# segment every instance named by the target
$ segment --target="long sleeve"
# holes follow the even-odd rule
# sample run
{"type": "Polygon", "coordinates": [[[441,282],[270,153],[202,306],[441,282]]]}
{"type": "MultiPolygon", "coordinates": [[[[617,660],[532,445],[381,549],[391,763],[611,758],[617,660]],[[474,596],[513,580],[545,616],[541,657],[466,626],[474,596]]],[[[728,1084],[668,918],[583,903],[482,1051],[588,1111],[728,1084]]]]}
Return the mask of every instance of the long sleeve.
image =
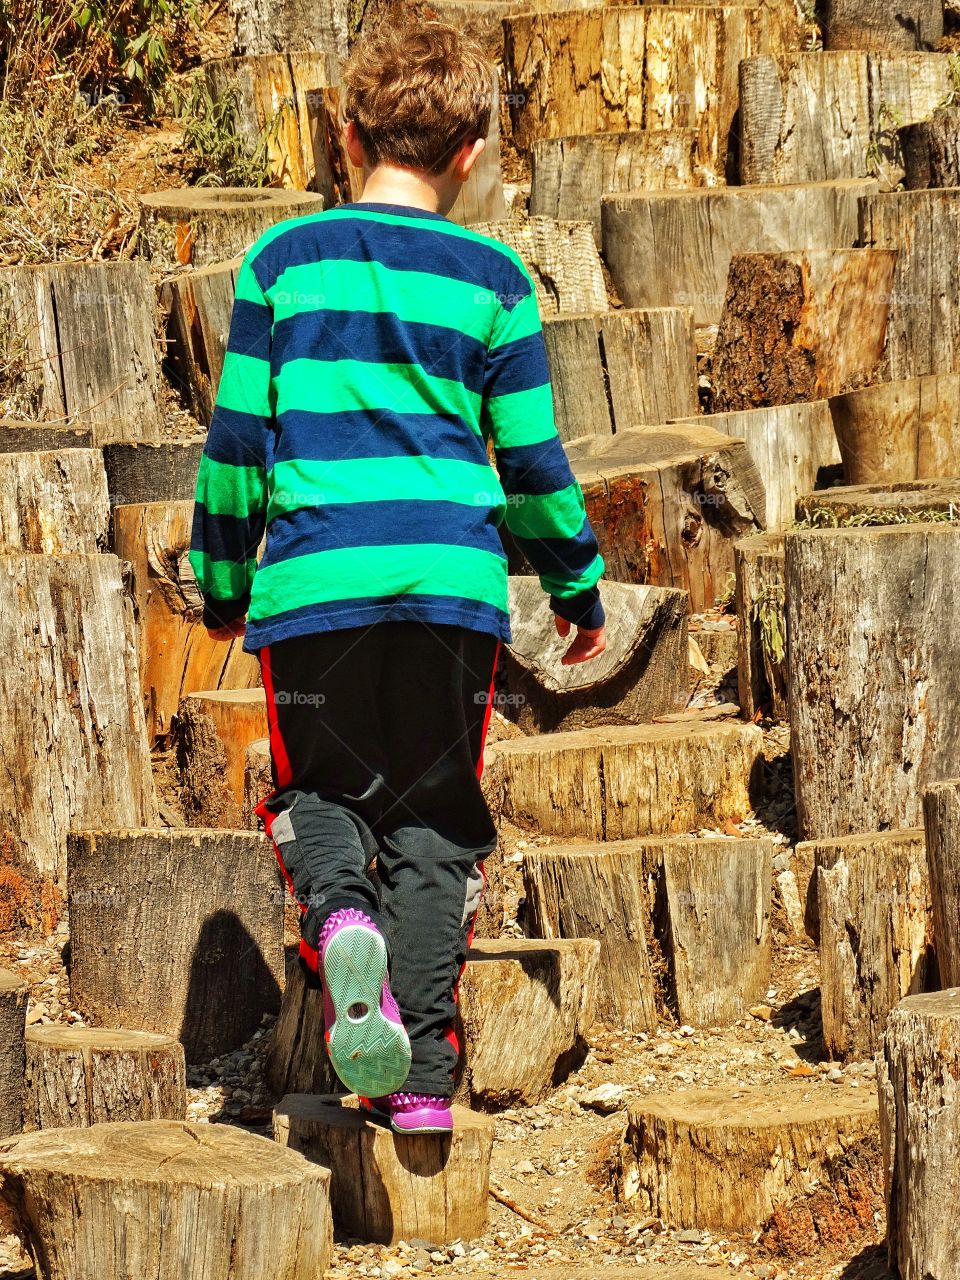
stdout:
{"type": "Polygon", "coordinates": [[[248,609],[258,547],[264,533],[267,495],[267,441],[273,430],[270,353],[273,314],[247,254],[239,269],[227,348],[210,428],[199,467],[189,559],[204,599],[204,623],[209,626],[221,626],[243,617],[248,609]]]}
{"type": "Polygon", "coordinates": [[[532,279],[522,270],[528,291],[521,297],[501,298],[489,349],[484,380],[481,425],[485,437],[492,440],[500,481],[507,499],[505,523],[541,580],[555,614],[589,630],[603,626],[604,616],[597,583],[605,569],[596,538],[586,515],[583,497],[557,433],[544,339],[532,279]]]}

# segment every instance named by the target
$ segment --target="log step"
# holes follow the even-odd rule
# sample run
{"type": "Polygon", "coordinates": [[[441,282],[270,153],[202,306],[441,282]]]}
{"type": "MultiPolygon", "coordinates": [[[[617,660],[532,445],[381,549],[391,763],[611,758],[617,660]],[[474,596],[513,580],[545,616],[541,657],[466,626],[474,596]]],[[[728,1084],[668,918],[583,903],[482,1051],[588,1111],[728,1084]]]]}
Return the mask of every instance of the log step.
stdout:
{"type": "Polygon", "coordinates": [[[254,830],[260,829],[260,820],[255,812],[256,806],[274,790],[271,768],[271,762],[269,738],[261,738],[255,740],[248,745],[245,755],[243,803],[241,821],[242,828],[254,830]]]}
{"type": "Polygon", "coordinates": [[[177,714],[176,753],[182,809],[187,821],[199,826],[237,828],[242,822],[247,748],[251,743],[268,735],[266,700],[263,687],[252,688],[208,690],[191,693],[181,701],[177,714]]]}
{"type": "Polygon", "coordinates": [[[960,476],[960,375],[952,372],[873,385],[831,398],[829,404],[846,480],[851,485],[876,484],[900,484],[918,479],[960,476]]]}
{"type": "Polygon", "coordinates": [[[439,1243],[471,1240],[483,1234],[487,1223],[489,1169],[494,1131],[494,1120],[455,1105],[452,1135],[396,1135],[386,1126],[363,1117],[355,1100],[293,1093],[283,1098],[274,1110],[274,1138],[281,1147],[289,1147],[331,1169],[330,1198],[334,1223],[341,1232],[371,1242],[392,1243],[415,1236],[439,1243]]]}
{"type": "Polygon", "coordinates": [[[154,502],[193,501],[200,461],[205,441],[204,435],[157,442],[109,443],[103,450],[111,507],[122,505],[137,505],[154,502]]]}
{"type": "Polygon", "coordinates": [[[0,1142],[0,1194],[32,1256],[43,1259],[43,1275],[50,1280],[65,1280],[82,1275],[149,1275],[157,1280],[182,1280],[186,1259],[196,1280],[315,1280],[331,1262],[330,1171],[269,1140],[228,1125],[155,1120],[95,1125],[84,1129],[45,1130],[0,1142]]]}
{"type": "Polygon", "coordinates": [[[561,313],[593,313],[609,310],[609,303],[600,258],[590,225],[584,222],[562,222],[544,217],[530,217],[516,220],[479,222],[473,228],[480,234],[493,237],[505,243],[518,254],[533,279],[540,311],[543,316],[561,313]]]}
{"type": "Polygon", "coordinates": [[[824,49],[928,50],[937,47],[944,30],[944,6],[941,0],[899,0],[896,7],[859,0],[826,0],[823,13],[824,49]]]}
{"type": "Polygon", "coordinates": [[[96,553],[107,549],[109,532],[110,512],[103,458],[99,449],[69,448],[48,451],[0,452],[0,553],[28,552],[55,555],[77,553],[96,553]]]}
{"type": "Polygon", "coordinates": [[[0,1138],[19,1132],[23,1119],[23,1103],[25,1083],[25,1021],[30,989],[19,975],[9,970],[0,969],[0,1138]]]}
{"type": "Polygon", "coordinates": [[[88,427],[66,427],[39,422],[35,423],[0,418],[0,453],[45,452],[76,448],[87,449],[93,447],[93,430],[88,427]]]}
{"type": "Polygon", "coordinates": [[[788,665],[786,648],[784,535],[780,533],[762,533],[739,540],[734,547],[737,636],[738,695],[741,713],[745,719],[753,720],[759,710],[777,721],[786,720],[788,713],[788,665]]]}
{"type": "Polygon", "coordinates": [[[892,524],[907,522],[929,523],[924,517],[934,520],[939,516],[955,519],[960,515],[960,477],[954,478],[904,481],[833,487],[803,495],[796,502],[796,520],[817,527],[832,527],[892,524]]]}
{"type": "Polygon", "coordinates": [[[161,311],[166,318],[166,345],[165,372],[200,423],[210,427],[226,349],[235,295],[236,279],[242,258],[235,257],[225,261],[177,273],[160,285],[158,297],[161,311]]]}

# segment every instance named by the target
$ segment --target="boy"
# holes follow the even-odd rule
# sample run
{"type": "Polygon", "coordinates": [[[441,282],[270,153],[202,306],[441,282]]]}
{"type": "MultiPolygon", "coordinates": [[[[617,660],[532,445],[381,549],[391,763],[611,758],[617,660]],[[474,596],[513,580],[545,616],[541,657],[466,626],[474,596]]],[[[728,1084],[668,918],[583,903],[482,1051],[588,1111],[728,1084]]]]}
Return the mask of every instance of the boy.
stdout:
{"type": "Polygon", "coordinates": [[[458,984],[496,835],[478,780],[499,646],[510,640],[506,562],[497,528],[504,519],[550,595],[559,635],[578,629],[563,661],[586,661],[605,647],[598,583],[604,564],[555,428],[544,344],[531,278],[514,252],[445,218],[483,149],[491,105],[491,69],[475,46],[449,25],[430,24],[367,38],[344,67],[346,148],[367,176],[362,200],[278,224],[260,236],[242,261],[221,384],[198,479],[191,560],[204,596],[206,625],[218,639],[245,633],[244,648],[259,655],[266,694],[275,790],[259,809],[301,913],[301,961],[324,995],[325,1036],[336,1073],[366,1108],[406,1133],[450,1130],[450,1098],[459,1049],[453,1029],[458,984]],[[258,568],[255,555],[265,529],[266,548],[258,568]],[[366,873],[375,858],[379,889],[366,873]]]}

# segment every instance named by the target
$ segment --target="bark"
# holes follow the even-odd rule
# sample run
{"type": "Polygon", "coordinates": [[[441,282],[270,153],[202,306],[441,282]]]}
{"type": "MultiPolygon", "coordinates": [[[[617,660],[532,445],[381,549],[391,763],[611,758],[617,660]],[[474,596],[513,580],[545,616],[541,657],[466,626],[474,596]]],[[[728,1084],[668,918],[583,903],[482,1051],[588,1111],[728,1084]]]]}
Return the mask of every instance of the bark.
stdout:
{"type": "Polygon", "coordinates": [[[29,987],[15,972],[0,969],[0,1137],[6,1137],[20,1131],[23,1121],[25,1058],[25,1020],[29,996],[29,987]]]}
{"type": "Polygon", "coordinates": [[[18,1217],[20,1229],[42,1280],[75,1280],[80,1275],[151,1276],[152,1280],[181,1280],[187,1258],[194,1274],[225,1280],[315,1280],[331,1262],[330,1172],[269,1140],[229,1125],[156,1120],[34,1132],[0,1144],[0,1194],[18,1217]]]}
{"type": "Polygon", "coordinates": [[[145,251],[155,262],[167,267],[190,266],[200,267],[225,261],[245,252],[260,235],[279,221],[319,212],[325,206],[320,194],[274,188],[194,187],[170,189],[141,195],[140,229],[145,251]]]}
{"type": "Polygon", "coordinates": [[[271,768],[269,738],[262,738],[251,742],[246,751],[244,775],[244,789],[241,822],[243,829],[260,830],[260,821],[255,812],[257,805],[274,790],[271,768]]]}
{"type": "Polygon", "coordinates": [[[830,399],[830,407],[847,483],[853,485],[897,482],[960,475],[960,375],[947,373],[873,385],[830,399]]]}
{"type": "Polygon", "coordinates": [[[52,555],[104,551],[107,546],[110,513],[102,453],[98,450],[74,448],[47,452],[22,452],[0,453],[0,553],[32,552],[52,555]]]}
{"type": "Polygon", "coordinates": [[[91,428],[61,427],[41,423],[35,424],[25,423],[10,419],[0,419],[0,453],[14,453],[59,451],[67,449],[90,449],[94,443],[91,428]]]}
{"type": "Polygon", "coordinates": [[[395,1136],[390,1129],[363,1117],[355,1105],[335,1099],[300,1094],[286,1096],[274,1111],[274,1138],[281,1147],[289,1147],[332,1169],[330,1200],[335,1224],[341,1232],[370,1242],[391,1243],[416,1237],[440,1244],[456,1240],[469,1241],[485,1233],[487,1222],[489,1168],[494,1130],[494,1120],[455,1106],[453,1134],[395,1136]]]}
{"type": "Polygon", "coordinates": [[[278,1012],[283,974],[283,887],[273,850],[264,837],[251,833],[180,829],[77,833],[69,836],[68,885],[71,928],[71,996],[77,1009],[91,1023],[176,1036],[184,1045],[188,1063],[200,1063],[242,1045],[260,1025],[264,1014],[278,1012]]]}
{"type": "Polygon", "coordinates": [[[268,731],[265,695],[262,688],[237,689],[223,688],[189,694],[180,704],[175,731],[176,753],[182,811],[188,822],[199,826],[235,828],[242,824],[246,760],[247,749],[251,743],[266,736],[268,731]]]}
{"type": "Polygon", "coordinates": [[[788,666],[786,658],[784,541],[782,534],[758,534],[741,540],[735,545],[738,691],[741,715],[752,722],[758,713],[764,713],[777,722],[786,721],[788,714],[788,666]]]}
{"type": "Polygon", "coordinates": [[[824,48],[829,49],[856,49],[927,50],[935,48],[943,35],[944,17],[942,0],[830,0],[825,0],[823,20],[824,48]]]}
{"type": "Polygon", "coordinates": [[[197,436],[159,442],[109,444],[103,450],[111,507],[159,502],[193,501],[199,465],[206,437],[197,436]]]}
{"type": "Polygon", "coordinates": [[[957,852],[960,841],[960,781],[952,780],[937,782],[925,790],[923,797],[923,815],[929,870],[934,932],[942,986],[952,988],[960,986],[960,936],[957,931],[960,920],[960,877],[958,873],[957,852]]]}
{"type": "Polygon", "coordinates": [[[507,221],[476,222],[473,229],[482,235],[493,237],[505,243],[519,255],[533,280],[542,316],[560,313],[603,312],[609,307],[602,266],[590,225],[586,222],[557,222],[547,218],[536,217],[507,221]]]}
{"type": "Polygon", "coordinates": [[[912,513],[916,515],[955,514],[960,503],[960,480],[949,478],[841,486],[821,490],[798,499],[796,507],[797,520],[806,520],[819,525],[875,524],[895,523],[912,513]]]}
{"type": "Polygon", "coordinates": [[[309,1095],[331,1095],[343,1093],[344,1089],[334,1071],[329,1059],[324,1038],[323,1000],[320,990],[307,985],[303,968],[295,955],[288,965],[280,1011],[273,1032],[265,1064],[265,1077],[268,1087],[274,1095],[300,1094],[309,1095]]]}
{"type": "Polygon", "coordinates": [[[182,1120],[186,1118],[186,1077],[183,1046],[173,1037],[135,1031],[71,1027],[55,1025],[30,1027],[26,1035],[25,1130],[80,1127],[115,1121],[182,1120]]]}
{"type": "Polygon", "coordinates": [[[903,153],[905,174],[904,184],[907,189],[948,188],[960,186],[960,108],[952,105],[940,107],[926,120],[911,124],[900,130],[899,136],[903,153]]]}
{"type": "Polygon", "coordinates": [[[235,282],[241,259],[235,259],[179,273],[163,283],[160,290],[161,309],[166,313],[167,337],[166,375],[199,421],[207,427],[211,422],[225,354],[235,294],[235,282]]]}
{"type": "Polygon", "coordinates": [[[357,33],[364,8],[350,0],[323,0],[318,4],[304,6],[293,0],[228,0],[228,9],[235,27],[235,47],[240,53],[248,55],[283,53],[287,50],[303,50],[320,51],[341,60],[347,56],[350,41],[357,33]]]}

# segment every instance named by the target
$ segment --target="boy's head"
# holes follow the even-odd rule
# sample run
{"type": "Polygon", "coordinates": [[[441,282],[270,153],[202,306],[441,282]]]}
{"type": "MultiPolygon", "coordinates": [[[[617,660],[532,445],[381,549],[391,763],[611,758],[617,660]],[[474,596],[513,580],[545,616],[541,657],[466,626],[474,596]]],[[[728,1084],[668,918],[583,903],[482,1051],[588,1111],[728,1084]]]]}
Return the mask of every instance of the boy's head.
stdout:
{"type": "Polygon", "coordinates": [[[458,171],[476,141],[484,138],[488,130],[492,103],[492,68],[475,42],[453,27],[440,22],[379,29],[359,41],[343,68],[343,114],[353,127],[368,168],[391,164],[436,179],[452,173],[454,180],[464,180],[458,171]]]}

